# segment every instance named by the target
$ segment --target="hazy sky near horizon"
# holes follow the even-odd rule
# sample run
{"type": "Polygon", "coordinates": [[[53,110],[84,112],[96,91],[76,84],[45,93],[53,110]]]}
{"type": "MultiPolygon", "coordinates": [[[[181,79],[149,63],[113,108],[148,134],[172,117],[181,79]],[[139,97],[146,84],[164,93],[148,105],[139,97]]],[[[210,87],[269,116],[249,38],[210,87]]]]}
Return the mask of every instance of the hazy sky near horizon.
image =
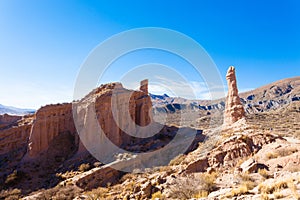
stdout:
{"type": "MultiPolygon", "coordinates": [[[[227,69],[230,65],[236,66],[240,91],[252,89],[285,78],[300,76],[300,1],[296,0],[277,1],[271,0],[262,1],[254,0],[238,1],[207,0],[181,1],[162,1],[156,0],[146,1],[122,1],[54,0],[0,0],[0,7],[0,99],[0,104],[19,107],[37,108],[48,103],[67,102],[72,100],[75,81],[81,65],[93,49],[99,44],[113,35],[133,28],[150,27],[161,27],[175,30],[187,35],[202,45],[214,61],[225,83],[225,76],[227,69]]],[[[166,64],[175,68],[178,72],[183,74],[195,90],[197,98],[204,98],[207,91],[203,90],[203,81],[196,76],[191,66],[178,58],[163,52],[151,51],[144,51],[122,58],[114,64],[111,73],[107,72],[103,82],[119,81],[122,74],[131,67],[151,62],[166,64]]],[[[150,87],[150,92],[166,92],[154,85],[150,87]]],[[[173,83],[173,87],[181,87],[178,83],[173,83]]]]}

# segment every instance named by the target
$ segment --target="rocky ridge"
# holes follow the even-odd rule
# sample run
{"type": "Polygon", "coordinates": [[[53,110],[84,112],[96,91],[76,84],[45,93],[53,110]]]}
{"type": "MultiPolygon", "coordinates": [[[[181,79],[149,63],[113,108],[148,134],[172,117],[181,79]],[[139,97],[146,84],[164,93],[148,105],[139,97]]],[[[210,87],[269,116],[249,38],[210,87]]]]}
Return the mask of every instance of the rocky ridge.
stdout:
{"type": "MultiPolygon", "coordinates": [[[[245,111],[248,114],[266,112],[277,109],[283,107],[288,104],[295,101],[300,101],[300,77],[293,77],[295,78],[284,79],[250,91],[241,93],[239,95],[245,111]]],[[[174,113],[180,111],[186,112],[196,110],[203,111],[203,116],[208,112],[225,111],[225,99],[213,100],[214,101],[204,100],[190,100],[182,98],[170,97],[167,95],[152,95],[153,102],[156,111],[161,112],[174,113]]]]}

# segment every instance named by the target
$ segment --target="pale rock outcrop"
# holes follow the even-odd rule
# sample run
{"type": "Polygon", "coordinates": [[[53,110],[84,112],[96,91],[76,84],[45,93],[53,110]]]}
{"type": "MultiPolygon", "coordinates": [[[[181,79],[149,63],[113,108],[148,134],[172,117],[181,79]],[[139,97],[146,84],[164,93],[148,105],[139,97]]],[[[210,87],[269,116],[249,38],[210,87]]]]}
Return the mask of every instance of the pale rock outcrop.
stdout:
{"type": "MultiPolygon", "coordinates": [[[[220,168],[224,167],[226,168],[235,166],[240,158],[243,158],[249,156],[253,153],[259,151],[264,145],[272,143],[276,141],[276,140],[281,141],[285,141],[284,139],[278,136],[273,135],[269,134],[255,133],[257,134],[241,135],[236,135],[229,138],[215,148],[205,156],[199,158],[187,165],[187,166],[183,172],[191,173],[198,172],[205,172],[209,167],[216,168],[220,168]]],[[[265,168],[265,166],[259,163],[253,161],[253,164],[250,160],[249,163],[246,163],[242,170],[247,171],[254,171],[260,168],[265,168]]]]}
{"type": "Polygon", "coordinates": [[[241,164],[240,169],[243,171],[241,172],[252,173],[258,172],[259,169],[268,169],[268,167],[262,163],[258,163],[254,158],[251,158],[241,164]]]}
{"type": "Polygon", "coordinates": [[[224,124],[226,125],[230,125],[241,119],[245,118],[245,112],[242,104],[240,100],[240,98],[238,94],[238,90],[235,72],[235,68],[232,66],[228,69],[226,77],[228,85],[228,95],[226,101],[226,103],[224,115],[224,124]]]}

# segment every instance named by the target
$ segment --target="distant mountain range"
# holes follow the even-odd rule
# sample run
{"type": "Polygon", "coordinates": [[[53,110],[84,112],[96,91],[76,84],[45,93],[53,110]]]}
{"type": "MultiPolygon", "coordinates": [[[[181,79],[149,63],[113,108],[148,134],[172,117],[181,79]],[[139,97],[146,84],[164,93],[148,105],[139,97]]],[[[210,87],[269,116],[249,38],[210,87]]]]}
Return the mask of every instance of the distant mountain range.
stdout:
{"type": "Polygon", "coordinates": [[[5,106],[0,104],[0,114],[4,114],[17,115],[22,115],[31,114],[35,112],[35,110],[33,109],[28,109],[18,108],[10,106],[5,106]]]}
{"type": "MultiPolygon", "coordinates": [[[[245,109],[246,113],[254,113],[266,111],[276,109],[285,105],[293,101],[300,101],[300,76],[291,78],[278,81],[262,87],[258,88],[248,92],[240,93],[240,97],[245,109]]],[[[225,110],[225,98],[220,99],[211,101],[207,100],[191,100],[180,97],[171,97],[166,94],[161,95],[149,94],[152,100],[152,104],[155,110],[159,112],[163,112],[172,113],[178,110],[184,111],[185,110],[191,110],[198,109],[206,111],[221,110],[225,110]]],[[[28,114],[36,112],[34,109],[23,109],[9,106],[5,106],[0,104],[0,114],[23,115],[28,114]]]]}
{"type": "MultiPolygon", "coordinates": [[[[288,104],[293,101],[300,101],[300,77],[290,78],[278,81],[247,92],[241,93],[239,95],[244,106],[245,111],[248,113],[255,113],[267,111],[277,109],[288,104]]],[[[225,110],[225,98],[215,100],[211,101],[207,100],[192,100],[186,99],[179,97],[171,97],[165,94],[163,95],[156,95],[150,94],[154,108],[157,112],[163,112],[172,113],[178,111],[191,110],[198,109],[208,111],[225,110]]]]}

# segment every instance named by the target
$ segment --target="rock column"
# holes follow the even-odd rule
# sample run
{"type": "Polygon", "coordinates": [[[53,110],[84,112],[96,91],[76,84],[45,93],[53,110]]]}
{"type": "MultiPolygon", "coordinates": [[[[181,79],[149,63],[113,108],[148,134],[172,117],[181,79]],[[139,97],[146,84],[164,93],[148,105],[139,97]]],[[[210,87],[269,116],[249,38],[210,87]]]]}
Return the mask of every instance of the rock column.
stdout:
{"type": "Polygon", "coordinates": [[[240,98],[238,94],[237,81],[236,82],[235,68],[232,66],[228,69],[226,77],[228,85],[228,95],[226,100],[226,104],[224,116],[224,124],[226,125],[230,125],[239,120],[245,117],[245,112],[242,104],[240,100],[240,98]]]}

